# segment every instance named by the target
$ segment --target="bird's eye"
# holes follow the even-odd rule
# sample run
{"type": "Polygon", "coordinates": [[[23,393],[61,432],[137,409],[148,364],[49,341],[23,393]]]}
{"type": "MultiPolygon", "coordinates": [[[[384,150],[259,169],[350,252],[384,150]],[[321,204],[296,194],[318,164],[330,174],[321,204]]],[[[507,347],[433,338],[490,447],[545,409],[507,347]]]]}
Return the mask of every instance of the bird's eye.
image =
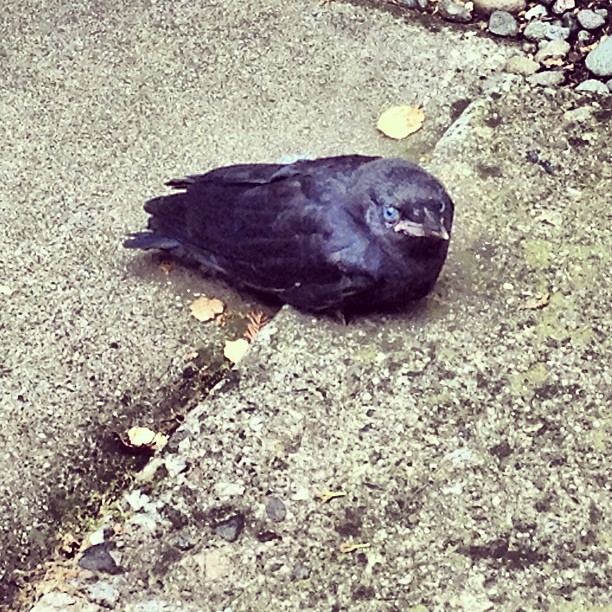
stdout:
{"type": "Polygon", "coordinates": [[[383,215],[385,222],[392,225],[398,222],[400,218],[400,214],[399,210],[395,207],[391,206],[386,206],[383,210],[383,215]]]}
{"type": "Polygon", "coordinates": [[[442,213],[445,211],[446,206],[445,202],[442,202],[440,206],[439,212],[442,213]]]}

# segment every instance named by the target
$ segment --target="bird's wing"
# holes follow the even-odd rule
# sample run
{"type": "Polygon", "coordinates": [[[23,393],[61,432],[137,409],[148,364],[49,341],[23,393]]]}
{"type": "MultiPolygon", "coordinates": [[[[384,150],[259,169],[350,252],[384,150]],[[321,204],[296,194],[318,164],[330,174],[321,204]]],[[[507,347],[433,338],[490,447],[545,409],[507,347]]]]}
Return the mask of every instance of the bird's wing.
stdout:
{"type": "Polygon", "coordinates": [[[287,165],[244,165],[222,168],[182,181],[173,181],[171,185],[183,188],[185,192],[151,200],[145,208],[151,213],[150,227],[155,233],[180,242],[183,248],[200,262],[235,281],[256,289],[277,294],[287,301],[312,308],[315,302],[328,303],[342,301],[347,295],[364,290],[375,282],[360,264],[363,259],[361,254],[367,247],[367,239],[347,212],[346,188],[352,171],[369,158],[352,157],[302,161],[287,165]]]}

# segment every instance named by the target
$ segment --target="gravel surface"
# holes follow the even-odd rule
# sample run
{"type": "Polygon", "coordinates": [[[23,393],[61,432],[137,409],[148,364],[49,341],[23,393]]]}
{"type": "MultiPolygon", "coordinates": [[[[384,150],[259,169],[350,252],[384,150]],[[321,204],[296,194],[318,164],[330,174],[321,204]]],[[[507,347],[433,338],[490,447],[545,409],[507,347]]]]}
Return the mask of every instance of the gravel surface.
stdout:
{"type": "MultiPolygon", "coordinates": [[[[603,84],[612,73],[612,6],[608,0],[563,0],[535,2],[526,2],[522,0],[479,0],[465,2],[461,0],[429,0],[426,6],[408,6],[400,0],[390,0],[389,4],[411,9],[458,24],[472,24],[476,29],[485,30],[495,36],[515,40],[524,57],[538,62],[538,71],[546,73],[551,69],[558,74],[554,77],[547,76],[531,78],[529,82],[537,85],[574,87],[586,80],[600,80],[603,84]],[[551,41],[565,41],[568,45],[567,52],[560,56],[542,58],[540,49],[551,41]]],[[[606,89],[591,84],[586,89],[606,95],[606,89]]]]}

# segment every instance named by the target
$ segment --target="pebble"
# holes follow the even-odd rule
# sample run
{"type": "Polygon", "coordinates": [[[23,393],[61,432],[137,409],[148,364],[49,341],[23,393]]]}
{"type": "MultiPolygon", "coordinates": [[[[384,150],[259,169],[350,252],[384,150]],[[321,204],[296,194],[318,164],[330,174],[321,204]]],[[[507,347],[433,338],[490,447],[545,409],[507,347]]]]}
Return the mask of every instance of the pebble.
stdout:
{"type": "Polygon", "coordinates": [[[552,12],[555,14],[560,15],[566,12],[575,8],[575,0],[555,0],[555,1],[552,7],[552,12]]]}
{"type": "Polygon", "coordinates": [[[612,79],[609,79],[606,84],[611,93],[612,91],[612,79]]]}
{"type": "Polygon", "coordinates": [[[589,9],[581,10],[577,13],[577,19],[581,26],[583,28],[587,30],[593,30],[597,29],[601,27],[605,24],[605,17],[599,14],[594,11],[589,9]]]}
{"type": "Polygon", "coordinates": [[[564,58],[567,55],[571,48],[570,44],[564,40],[559,39],[557,40],[542,42],[540,48],[536,54],[534,60],[539,63],[546,63],[547,60],[552,59],[564,58]]]}
{"type": "Polygon", "coordinates": [[[84,569],[108,573],[114,575],[122,571],[108,551],[107,544],[104,543],[91,546],[84,551],[78,562],[79,566],[84,569]]]}
{"type": "Polygon", "coordinates": [[[511,13],[517,13],[525,9],[526,4],[526,0],[474,0],[474,5],[477,12],[489,14],[495,11],[505,11],[511,13]]]}
{"type": "Polygon", "coordinates": [[[537,20],[529,23],[524,30],[523,35],[529,40],[533,41],[537,41],[545,39],[547,35],[549,24],[542,21],[537,20]]]}
{"type": "Polygon", "coordinates": [[[537,62],[525,56],[520,55],[516,55],[509,58],[506,63],[504,69],[507,72],[524,76],[529,76],[535,73],[540,67],[537,62]]]}
{"type": "Polygon", "coordinates": [[[564,80],[564,75],[562,71],[554,71],[545,71],[537,73],[527,77],[527,81],[532,85],[549,86],[553,86],[560,85],[564,80]]]}
{"type": "Polygon", "coordinates": [[[100,581],[91,585],[90,585],[87,591],[89,598],[94,602],[107,608],[114,609],[119,599],[120,595],[119,590],[110,583],[106,581],[100,581]]]}
{"type": "Polygon", "coordinates": [[[441,16],[446,20],[461,23],[468,23],[472,20],[473,6],[471,3],[464,4],[460,4],[452,0],[439,0],[438,5],[438,9],[441,16]]]}
{"type": "Polygon", "coordinates": [[[299,563],[295,567],[293,571],[293,575],[294,579],[299,580],[304,580],[309,578],[311,571],[309,567],[303,564],[299,563]]]}
{"type": "Polygon", "coordinates": [[[241,514],[237,514],[216,525],[215,532],[220,537],[229,542],[233,542],[237,540],[244,527],[244,516],[241,514]]]}
{"type": "Polygon", "coordinates": [[[280,522],[284,520],[287,513],[286,508],[282,500],[275,496],[271,496],[266,499],[265,508],[267,516],[272,520],[276,522],[280,522]]]}
{"type": "Polygon", "coordinates": [[[592,41],[594,37],[592,33],[586,30],[580,30],[577,35],[577,39],[580,43],[584,45],[587,44],[592,41]]]}
{"type": "Polygon", "coordinates": [[[524,16],[527,21],[538,18],[543,17],[548,17],[548,12],[546,7],[541,4],[537,4],[527,11],[524,16]]]}
{"type": "Polygon", "coordinates": [[[489,21],[489,31],[494,34],[505,37],[513,37],[517,35],[518,31],[518,24],[512,14],[506,11],[494,11],[491,15],[489,21]]]}
{"type": "Polygon", "coordinates": [[[606,37],[600,41],[598,45],[587,55],[585,63],[588,70],[597,76],[607,77],[612,75],[612,37],[606,37]]]}
{"type": "Polygon", "coordinates": [[[577,91],[593,92],[601,94],[609,94],[610,91],[607,85],[600,81],[595,79],[589,79],[579,84],[575,89],[577,91]]]}

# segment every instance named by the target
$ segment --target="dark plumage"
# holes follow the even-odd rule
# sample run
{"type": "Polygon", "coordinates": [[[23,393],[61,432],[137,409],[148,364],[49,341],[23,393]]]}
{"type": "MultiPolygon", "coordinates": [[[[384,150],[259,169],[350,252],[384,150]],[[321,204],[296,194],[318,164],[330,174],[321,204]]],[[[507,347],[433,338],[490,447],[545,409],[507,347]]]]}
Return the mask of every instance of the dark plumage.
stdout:
{"type": "Polygon", "coordinates": [[[247,164],[218,168],[205,174],[167,183],[181,192],[152,199],[144,207],[149,214],[148,231],[131,234],[124,244],[127,248],[158,249],[189,256],[234,284],[272,295],[301,309],[315,311],[381,309],[398,306],[409,300],[421,298],[433,288],[446,257],[453,219],[453,204],[442,185],[420,167],[400,159],[352,155],[301,161],[290,164],[247,164]]]}

